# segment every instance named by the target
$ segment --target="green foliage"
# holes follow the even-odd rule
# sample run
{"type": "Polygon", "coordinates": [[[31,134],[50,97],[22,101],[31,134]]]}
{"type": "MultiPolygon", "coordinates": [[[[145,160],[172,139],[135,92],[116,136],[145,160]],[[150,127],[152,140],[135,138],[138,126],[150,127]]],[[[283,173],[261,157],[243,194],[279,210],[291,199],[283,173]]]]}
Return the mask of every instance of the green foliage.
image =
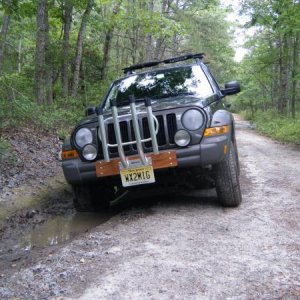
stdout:
{"type": "Polygon", "coordinates": [[[28,124],[41,127],[47,130],[58,130],[62,128],[69,128],[84,116],[84,108],[78,104],[72,105],[69,104],[65,107],[61,107],[57,105],[47,106],[39,106],[35,103],[25,98],[16,98],[8,103],[4,98],[0,98],[0,105],[2,109],[0,111],[0,132],[8,128],[27,125],[28,124]]]}
{"type": "Polygon", "coordinates": [[[234,51],[231,45],[231,42],[233,38],[229,30],[230,24],[226,19],[226,11],[225,11],[217,6],[209,6],[205,9],[200,10],[203,5],[200,1],[200,3],[196,3],[184,14],[181,17],[187,39],[187,46],[197,52],[202,52],[206,53],[206,58],[215,76],[219,82],[223,83],[234,78],[235,64],[233,60],[234,55],[234,51]]]}
{"type": "Polygon", "coordinates": [[[256,25],[256,34],[247,41],[245,45],[250,51],[240,65],[238,69],[241,76],[241,81],[244,91],[237,98],[235,102],[236,106],[242,110],[250,110],[253,118],[258,109],[265,111],[272,109],[277,111],[279,114],[288,116],[297,114],[297,101],[299,104],[299,97],[300,51],[300,5],[299,1],[280,0],[265,1],[251,0],[245,0],[243,3],[243,12],[248,14],[251,18],[251,23],[248,25],[256,25]]]}
{"type": "Polygon", "coordinates": [[[300,116],[294,119],[289,117],[280,116],[273,110],[265,112],[259,111],[258,110],[254,117],[249,114],[249,112],[244,113],[244,116],[249,119],[250,118],[255,125],[257,130],[262,133],[266,135],[282,142],[292,143],[295,144],[300,145],[300,116]]]}
{"type": "Polygon", "coordinates": [[[17,88],[24,87],[26,93],[26,79],[23,77],[21,77],[17,74],[12,74],[10,75],[0,77],[0,85],[3,87],[0,91],[0,108],[1,106],[0,115],[0,132],[4,129],[9,127],[13,127],[26,122],[34,115],[36,110],[36,106],[33,102],[29,100],[27,96],[20,92],[17,88]]]}
{"type": "Polygon", "coordinates": [[[147,59],[153,60],[188,53],[206,52],[211,67],[222,82],[232,79],[234,51],[230,45],[231,37],[225,11],[220,6],[219,1],[213,0],[188,1],[184,3],[160,0],[150,1],[135,1],[95,0],[87,26],[84,42],[77,99],[69,97],[63,99],[62,80],[64,9],[66,1],[73,5],[72,22],[69,40],[70,48],[68,54],[69,58],[68,75],[70,92],[74,68],[73,63],[76,51],[78,35],[83,15],[88,1],[72,0],[48,1],[49,29],[49,41],[50,45],[47,54],[50,58],[50,62],[47,66],[47,70],[51,69],[53,94],[53,104],[39,107],[35,102],[35,57],[37,24],[36,20],[37,8],[37,1],[29,0],[8,0],[0,2],[0,31],[3,14],[11,15],[6,43],[5,58],[3,66],[3,74],[0,78],[0,131],[10,127],[22,126],[28,123],[48,129],[57,129],[61,136],[65,135],[65,128],[74,125],[77,120],[81,118],[87,105],[99,105],[102,101],[111,81],[123,75],[122,68],[135,63],[143,62],[147,59]],[[105,57],[104,48],[108,32],[111,32],[105,76],[101,79],[101,68],[105,57]],[[161,44],[156,54],[156,46],[161,44]]]}
{"type": "Polygon", "coordinates": [[[71,127],[77,122],[84,116],[84,109],[77,106],[79,105],[73,105],[75,106],[69,105],[64,108],[54,105],[52,106],[48,106],[38,107],[39,114],[37,120],[38,123],[42,125],[45,129],[52,130],[57,129],[57,130],[71,127]]]}

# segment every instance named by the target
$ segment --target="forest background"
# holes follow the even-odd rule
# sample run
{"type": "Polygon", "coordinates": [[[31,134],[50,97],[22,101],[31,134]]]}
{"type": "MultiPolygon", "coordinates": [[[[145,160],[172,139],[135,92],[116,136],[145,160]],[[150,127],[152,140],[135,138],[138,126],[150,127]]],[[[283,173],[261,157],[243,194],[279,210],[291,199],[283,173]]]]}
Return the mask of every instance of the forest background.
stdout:
{"type": "Polygon", "coordinates": [[[234,61],[234,21],[227,19],[231,9],[224,8],[218,0],[40,0],[1,0],[0,8],[0,148],[5,149],[9,147],[3,137],[3,133],[19,126],[34,126],[57,132],[60,137],[64,137],[77,120],[83,117],[86,106],[100,104],[112,80],[122,76],[122,69],[132,64],[156,60],[189,53],[205,52],[207,61],[220,84],[235,79],[241,82],[242,92],[228,100],[233,111],[240,112],[255,123],[258,130],[284,142],[300,143],[299,88],[300,70],[299,62],[300,36],[300,4],[298,0],[248,0],[240,1],[240,14],[248,17],[244,28],[255,27],[255,34],[247,39],[244,46],[248,51],[241,62],[234,61]]]}

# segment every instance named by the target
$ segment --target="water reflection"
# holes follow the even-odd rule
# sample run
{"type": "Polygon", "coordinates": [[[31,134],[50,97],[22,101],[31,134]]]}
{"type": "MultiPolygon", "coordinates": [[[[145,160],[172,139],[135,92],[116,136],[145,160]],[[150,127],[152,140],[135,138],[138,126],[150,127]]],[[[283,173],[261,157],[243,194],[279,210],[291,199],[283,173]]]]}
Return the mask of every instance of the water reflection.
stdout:
{"type": "Polygon", "coordinates": [[[201,99],[213,95],[212,89],[205,75],[199,66],[188,66],[184,67],[179,67],[170,69],[149,71],[150,72],[130,76],[115,82],[109,93],[105,106],[107,110],[112,99],[116,99],[118,107],[128,105],[128,100],[130,95],[134,95],[137,100],[141,100],[147,97],[157,100],[164,98],[171,98],[171,97],[192,95],[201,99]]]}
{"type": "Polygon", "coordinates": [[[66,216],[57,216],[49,220],[42,224],[37,226],[29,233],[24,237],[22,245],[25,250],[29,250],[35,247],[39,247],[50,246],[60,244],[69,240],[73,238],[78,234],[86,232],[95,227],[107,221],[111,216],[107,214],[78,213],[77,213],[72,215],[66,216]]]}

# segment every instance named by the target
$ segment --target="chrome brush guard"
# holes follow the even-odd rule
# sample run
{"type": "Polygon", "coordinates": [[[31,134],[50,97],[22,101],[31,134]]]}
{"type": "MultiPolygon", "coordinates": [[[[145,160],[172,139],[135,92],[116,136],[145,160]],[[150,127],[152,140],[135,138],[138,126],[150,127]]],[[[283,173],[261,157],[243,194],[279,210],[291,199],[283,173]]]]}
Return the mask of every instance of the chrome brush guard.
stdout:
{"type": "Polygon", "coordinates": [[[111,100],[110,103],[112,114],[113,121],[117,144],[109,144],[107,140],[107,136],[106,132],[105,123],[103,115],[104,114],[103,109],[98,109],[98,120],[99,126],[98,135],[102,143],[103,154],[105,162],[110,162],[108,147],[117,147],[120,160],[124,168],[128,168],[129,164],[128,160],[125,155],[123,147],[129,145],[136,144],[139,157],[143,165],[148,165],[149,162],[143,150],[143,143],[151,141],[154,154],[159,154],[157,139],[156,135],[157,135],[159,128],[159,124],[157,119],[154,115],[152,111],[151,100],[146,98],[145,104],[147,115],[148,125],[149,123],[150,138],[144,139],[141,138],[140,128],[138,121],[138,114],[136,108],[135,98],[132,94],[129,99],[130,108],[134,133],[136,140],[128,142],[122,142],[122,138],[120,128],[118,112],[116,100],[111,100]]]}

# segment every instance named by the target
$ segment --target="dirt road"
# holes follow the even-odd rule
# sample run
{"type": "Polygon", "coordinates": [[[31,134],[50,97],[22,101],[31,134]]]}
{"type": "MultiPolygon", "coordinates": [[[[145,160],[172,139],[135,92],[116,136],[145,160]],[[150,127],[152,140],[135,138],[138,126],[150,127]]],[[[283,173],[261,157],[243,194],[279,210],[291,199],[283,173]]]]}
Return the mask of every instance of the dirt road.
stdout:
{"type": "MultiPolygon", "coordinates": [[[[218,206],[214,191],[199,191],[184,195],[162,194],[158,196],[143,199],[131,200],[126,196],[115,205],[110,215],[96,216],[101,224],[91,229],[94,225],[87,228],[85,233],[79,232],[75,237],[62,239],[61,243],[54,239],[53,246],[42,246],[36,243],[34,247],[15,247],[7,248],[8,234],[3,234],[0,257],[0,298],[43,299],[51,298],[60,299],[78,298],[83,299],[272,299],[300,299],[300,152],[256,134],[245,121],[238,120],[238,129],[237,134],[241,167],[241,179],[243,202],[239,208],[225,209],[218,206]]],[[[78,217],[70,207],[70,197],[66,191],[63,202],[68,213],[66,219],[73,218],[73,223],[58,223],[56,230],[65,226],[74,228],[78,217]]],[[[11,235],[22,225],[17,225],[6,230],[11,235]]]]}

